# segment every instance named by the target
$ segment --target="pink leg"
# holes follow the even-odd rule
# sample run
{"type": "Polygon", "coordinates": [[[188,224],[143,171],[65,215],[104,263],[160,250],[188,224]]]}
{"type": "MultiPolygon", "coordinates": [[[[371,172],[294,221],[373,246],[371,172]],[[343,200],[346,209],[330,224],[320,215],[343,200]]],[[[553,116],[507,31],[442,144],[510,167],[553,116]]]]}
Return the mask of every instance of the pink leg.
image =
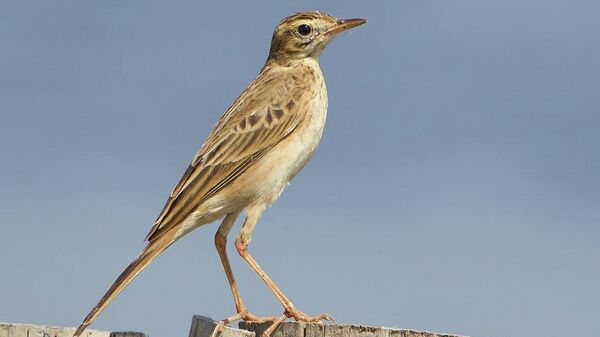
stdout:
{"type": "Polygon", "coordinates": [[[249,312],[246,307],[240,295],[239,290],[230,265],[226,250],[226,244],[227,240],[226,236],[239,213],[227,215],[215,235],[215,245],[224,269],[233,295],[236,308],[236,314],[218,322],[216,327],[211,337],[215,337],[218,333],[222,331],[225,325],[233,321],[239,320],[263,322],[276,320],[277,318],[273,316],[265,317],[260,317],[249,312]]]}

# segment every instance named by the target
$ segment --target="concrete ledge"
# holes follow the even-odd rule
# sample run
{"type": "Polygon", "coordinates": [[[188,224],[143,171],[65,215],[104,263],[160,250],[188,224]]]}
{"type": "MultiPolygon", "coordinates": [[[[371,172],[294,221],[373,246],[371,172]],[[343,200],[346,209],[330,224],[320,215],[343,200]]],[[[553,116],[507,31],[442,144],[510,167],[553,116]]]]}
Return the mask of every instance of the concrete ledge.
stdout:
{"type": "MultiPolygon", "coordinates": [[[[340,324],[296,323],[298,322],[284,322],[272,333],[271,337],[462,337],[457,335],[453,335],[393,328],[364,326],[360,325],[340,324]]],[[[259,323],[240,322],[238,326],[242,329],[254,332],[257,337],[261,335],[271,324],[271,322],[259,323]]]]}
{"type": "MultiPolygon", "coordinates": [[[[271,337],[462,337],[455,335],[382,327],[373,327],[357,325],[335,324],[327,324],[284,322],[272,333],[271,337]]],[[[71,337],[76,330],[72,327],[60,327],[30,324],[0,323],[0,337],[71,337]]],[[[240,329],[226,327],[219,337],[259,337],[272,324],[271,322],[257,323],[239,322],[240,329]]],[[[213,319],[195,314],[192,320],[189,337],[210,337],[216,325],[213,319]]],[[[81,337],[146,337],[145,333],[135,332],[124,332],[88,330],[83,333],[81,337]]],[[[164,336],[168,337],[179,337],[177,336],[164,336]]]]}
{"type": "MultiPolygon", "coordinates": [[[[300,323],[294,322],[284,322],[272,333],[271,337],[460,337],[462,336],[437,333],[382,327],[373,327],[357,325],[337,324],[300,323]]],[[[227,326],[219,337],[260,337],[263,332],[273,323],[271,322],[259,323],[239,322],[239,330],[227,326]]],[[[196,315],[193,318],[189,337],[210,337],[216,325],[215,321],[207,317],[196,315]]]]}
{"type": "MultiPolygon", "coordinates": [[[[30,324],[6,323],[0,322],[0,337],[72,337],[76,329],[73,327],[61,327],[30,324]]],[[[146,337],[145,333],[135,332],[120,332],[102,331],[86,329],[86,330],[82,335],[82,337],[146,337]]]]}

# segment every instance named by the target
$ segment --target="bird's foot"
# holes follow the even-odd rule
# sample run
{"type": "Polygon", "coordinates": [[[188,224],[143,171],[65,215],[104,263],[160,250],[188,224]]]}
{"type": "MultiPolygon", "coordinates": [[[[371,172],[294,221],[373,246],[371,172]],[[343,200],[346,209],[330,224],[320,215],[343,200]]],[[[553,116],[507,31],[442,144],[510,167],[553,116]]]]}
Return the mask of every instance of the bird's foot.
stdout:
{"type": "Polygon", "coordinates": [[[288,318],[292,318],[298,322],[320,322],[326,320],[336,322],[331,315],[324,313],[319,315],[313,316],[309,316],[302,312],[292,307],[293,308],[287,308],[281,316],[275,320],[273,320],[273,324],[266,330],[262,333],[261,337],[270,337],[279,325],[288,318]]]}
{"type": "Polygon", "coordinates": [[[309,316],[301,311],[294,308],[287,308],[284,313],[284,315],[293,319],[298,322],[320,322],[324,320],[329,321],[335,322],[334,318],[328,314],[324,313],[314,316],[309,316]]]}
{"type": "Polygon", "coordinates": [[[244,308],[234,315],[219,321],[217,323],[210,337],[218,337],[223,331],[225,326],[230,323],[239,320],[254,322],[276,321],[279,319],[274,316],[258,316],[249,312],[248,310],[244,308]]]}
{"type": "Polygon", "coordinates": [[[294,308],[288,308],[280,317],[270,316],[258,316],[251,313],[248,310],[244,309],[232,316],[219,321],[212,332],[211,337],[218,337],[223,331],[225,326],[230,323],[239,320],[251,322],[259,322],[272,321],[273,323],[268,329],[263,332],[262,337],[269,337],[282,322],[289,318],[293,318],[296,322],[320,322],[324,320],[336,322],[331,315],[325,313],[314,316],[310,316],[294,308]]]}
{"type": "Polygon", "coordinates": [[[249,322],[259,322],[259,323],[267,321],[273,321],[277,319],[277,317],[275,316],[258,316],[253,314],[246,310],[244,310],[237,314],[240,315],[240,318],[234,320],[241,320],[249,322]]]}

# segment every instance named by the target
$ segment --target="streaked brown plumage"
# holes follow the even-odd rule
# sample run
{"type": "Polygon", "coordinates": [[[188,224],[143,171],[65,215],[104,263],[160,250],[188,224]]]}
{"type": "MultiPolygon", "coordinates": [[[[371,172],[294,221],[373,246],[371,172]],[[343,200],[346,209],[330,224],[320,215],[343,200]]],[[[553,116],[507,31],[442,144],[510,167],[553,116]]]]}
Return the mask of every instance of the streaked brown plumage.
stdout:
{"type": "Polygon", "coordinates": [[[256,320],[276,318],[272,317],[260,318],[248,312],[238,292],[225,249],[226,237],[239,214],[246,209],[247,216],[235,244],[240,254],[267,284],[284,306],[285,312],[277,321],[292,317],[300,321],[317,321],[329,318],[326,314],[310,317],[295,309],[293,305],[268,277],[247,251],[254,227],[263,210],[277,198],[287,184],[309,160],[317,146],[322,133],[327,111],[327,94],[325,84],[318,62],[319,55],[338,32],[366,23],[361,19],[341,20],[326,14],[317,12],[305,12],[286,17],[275,29],[267,62],[257,77],[242,93],[222,116],[176,186],[147,236],[148,244],[137,258],[124,270],[76,331],[75,336],[79,336],[131,280],[159,254],[184,235],[197,227],[225,217],[215,236],[215,243],[223,264],[234,298],[237,314],[220,322],[221,326],[235,319],[256,320]]]}

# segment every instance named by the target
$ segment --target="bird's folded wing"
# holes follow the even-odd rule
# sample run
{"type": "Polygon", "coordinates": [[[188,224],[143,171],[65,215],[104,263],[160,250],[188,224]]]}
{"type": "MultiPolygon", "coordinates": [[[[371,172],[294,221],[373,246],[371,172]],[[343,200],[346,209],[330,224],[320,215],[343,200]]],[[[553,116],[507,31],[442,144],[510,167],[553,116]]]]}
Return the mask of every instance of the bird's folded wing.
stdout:
{"type": "Polygon", "coordinates": [[[299,104],[305,91],[289,82],[296,76],[286,78],[281,76],[274,77],[261,74],[240,96],[222,117],[174,189],[146,238],[151,242],[162,233],[179,224],[199,205],[224,187],[251,166],[273,147],[293,131],[303,119],[306,109],[299,104]],[[259,82],[271,80],[271,86],[260,85],[259,82]],[[282,81],[279,86],[272,82],[282,81]]]}

